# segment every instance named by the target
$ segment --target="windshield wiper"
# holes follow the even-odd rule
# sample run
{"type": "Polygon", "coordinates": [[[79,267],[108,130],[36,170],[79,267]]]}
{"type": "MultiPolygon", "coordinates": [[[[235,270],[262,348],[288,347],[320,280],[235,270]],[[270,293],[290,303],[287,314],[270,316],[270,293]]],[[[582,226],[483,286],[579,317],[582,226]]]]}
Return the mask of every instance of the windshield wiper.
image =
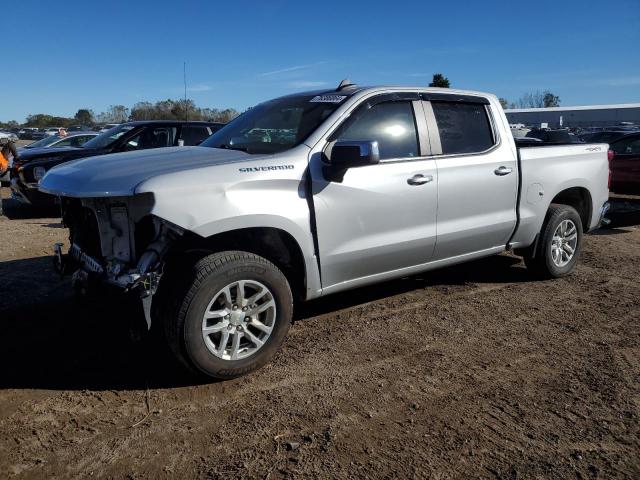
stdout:
{"type": "Polygon", "coordinates": [[[221,144],[217,146],[214,148],[226,149],[242,151],[246,153],[249,153],[248,148],[246,147],[231,145],[225,144],[221,144]]]}

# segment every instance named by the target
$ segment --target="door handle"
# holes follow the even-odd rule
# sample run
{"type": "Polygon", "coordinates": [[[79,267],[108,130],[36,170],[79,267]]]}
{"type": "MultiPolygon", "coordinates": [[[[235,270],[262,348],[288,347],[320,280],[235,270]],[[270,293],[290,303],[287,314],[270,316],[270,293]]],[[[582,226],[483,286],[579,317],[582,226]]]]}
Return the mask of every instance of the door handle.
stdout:
{"type": "Polygon", "coordinates": [[[412,177],[406,180],[409,185],[422,185],[430,182],[434,180],[432,175],[427,175],[417,174],[412,177]]]}
{"type": "Polygon", "coordinates": [[[513,169],[510,167],[501,166],[494,170],[495,175],[502,176],[503,176],[507,175],[511,173],[513,169]]]}

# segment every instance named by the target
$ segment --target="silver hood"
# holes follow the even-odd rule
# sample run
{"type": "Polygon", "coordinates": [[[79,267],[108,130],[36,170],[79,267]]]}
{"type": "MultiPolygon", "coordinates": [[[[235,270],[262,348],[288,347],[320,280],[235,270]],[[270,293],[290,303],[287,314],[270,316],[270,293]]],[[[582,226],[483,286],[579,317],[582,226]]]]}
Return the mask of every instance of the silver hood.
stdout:
{"type": "Polygon", "coordinates": [[[258,159],[258,155],[252,155],[236,150],[227,150],[204,147],[170,147],[164,148],[96,156],[63,164],[50,170],[42,180],[39,187],[41,191],[54,195],[82,198],[97,197],[124,196],[134,195],[137,185],[152,178],[167,174],[206,167],[258,159]]]}

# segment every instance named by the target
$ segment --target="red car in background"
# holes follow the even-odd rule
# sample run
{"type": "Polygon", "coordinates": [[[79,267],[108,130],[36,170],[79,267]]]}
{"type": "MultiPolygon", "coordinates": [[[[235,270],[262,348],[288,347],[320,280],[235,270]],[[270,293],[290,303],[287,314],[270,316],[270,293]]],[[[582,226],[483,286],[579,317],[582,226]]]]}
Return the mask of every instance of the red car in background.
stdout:
{"type": "Polygon", "coordinates": [[[610,143],[610,150],[614,153],[609,156],[614,156],[610,161],[611,177],[610,191],[617,193],[636,195],[640,195],[640,132],[635,132],[625,136],[610,143]]]}

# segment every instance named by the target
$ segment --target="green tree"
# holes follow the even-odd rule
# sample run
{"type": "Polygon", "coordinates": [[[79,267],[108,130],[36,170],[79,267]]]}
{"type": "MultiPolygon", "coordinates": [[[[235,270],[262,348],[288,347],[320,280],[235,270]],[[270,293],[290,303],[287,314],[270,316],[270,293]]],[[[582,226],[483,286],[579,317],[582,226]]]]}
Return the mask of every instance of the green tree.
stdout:
{"type": "Polygon", "coordinates": [[[560,98],[548,90],[547,90],[543,92],[543,105],[545,108],[552,107],[556,107],[560,106],[560,98]]]}
{"type": "Polygon", "coordinates": [[[39,128],[43,128],[49,126],[51,126],[53,117],[47,114],[35,114],[27,116],[25,126],[39,128]]]}
{"type": "Polygon", "coordinates": [[[0,128],[4,128],[8,129],[20,127],[18,122],[14,120],[11,120],[7,122],[0,122],[0,128]]]}
{"type": "Polygon", "coordinates": [[[499,101],[503,109],[507,109],[509,105],[509,103],[507,99],[501,97],[500,96],[499,101]]]}
{"type": "Polygon", "coordinates": [[[167,99],[153,103],[146,101],[137,102],[130,109],[122,105],[112,105],[104,112],[94,115],[93,111],[87,108],[79,109],[73,118],[59,117],[46,114],[34,114],[28,116],[25,126],[42,128],[49,127],[67,127],[74,124],[90,125],[94,123],[121,123],[130,120],[185,120],[204,120],[227,123],[240,114],[233,108],[220,109],[216,108],[199,108],[192,99],[167,99]]]}
{"type": "Polygon", "coordinates": [[[451,88],[450,87],[450,83],[448,78],[443,75],[439,73],[437,73],[433,75],[433,77],[432,81],[429,85],[429,87],[451,88]]]}
{"type": "Polygon", "coordinates": [[[92,126],[94,123],[94,114],[92,110],[88,109],[79,109],[75,115],[74,118],[78,124],[85,126],[92,126]]]}

